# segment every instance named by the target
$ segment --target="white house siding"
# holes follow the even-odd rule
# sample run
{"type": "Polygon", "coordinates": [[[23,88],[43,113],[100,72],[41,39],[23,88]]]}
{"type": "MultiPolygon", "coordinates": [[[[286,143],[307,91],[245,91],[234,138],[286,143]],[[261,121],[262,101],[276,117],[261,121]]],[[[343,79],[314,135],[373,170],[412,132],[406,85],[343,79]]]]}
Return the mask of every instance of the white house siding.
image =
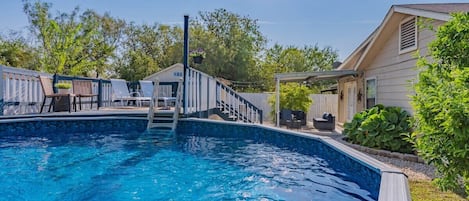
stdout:
{"type": "MultiPolygon", "coordinates": [[[[369,67],[365,68],[365,79],[372,78],[377,78],[377,104],[382,104],[388,106],[399,106],[413,114],[413,110],[410,104],[410,96],[414,93],[413,88],[413,84],[417,82],[418,71],[416,68],[416,64],[415,51],[402,54],[399,54],[398,45],[398,39],[399,29],[396,29],[385,43],[383,47],[371,63],[369,67]]],[[[434,39],[434,32],[427,29],[420,29],[418,35],[418,50],[420,51],[420,55],[425,55],[428,53],[427,48],[428,43],[434,39]]],[[[431,24],[436,28],[445,22],[434,20],[431,24]]]]}

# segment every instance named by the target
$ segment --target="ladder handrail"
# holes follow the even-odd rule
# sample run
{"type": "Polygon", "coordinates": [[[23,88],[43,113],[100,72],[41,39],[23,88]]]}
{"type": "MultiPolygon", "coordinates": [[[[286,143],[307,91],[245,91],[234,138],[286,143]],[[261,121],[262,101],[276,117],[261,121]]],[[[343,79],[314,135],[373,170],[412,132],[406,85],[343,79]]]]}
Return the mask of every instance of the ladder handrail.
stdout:
{"type": "Polygon", "coordinates": [[[174,132],[176,128],[179,115],[180,109],[180,107],[182,103],[182,89],[183,79],[180,79],[178,85],[177,89],[176,100],[175,107],[173,115],[173,120],[172,131],[174,132]]]}
{"type": "Polygon", "coordinates": [[[158,106],[159,86],[159,80],[157,79],[156,78],[155,83],[153,89],[152,98],[150,101],[150,103],[148,117],[149,122],[148,120],[147,128],[151,128],[151,126],[153,122],[154,118],[154,114],[155,110],[154,111],[155,103],[156,100],[156,107],[158,106]]]}

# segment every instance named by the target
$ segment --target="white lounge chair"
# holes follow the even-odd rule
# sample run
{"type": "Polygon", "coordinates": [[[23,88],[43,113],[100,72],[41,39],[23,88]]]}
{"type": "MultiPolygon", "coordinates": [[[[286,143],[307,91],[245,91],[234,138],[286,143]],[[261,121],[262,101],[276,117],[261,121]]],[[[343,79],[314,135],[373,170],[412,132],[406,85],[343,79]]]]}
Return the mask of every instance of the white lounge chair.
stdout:
{"type": "Polygon", "coordinates": [[[146,97],[142,96],[139,92],[129,92],[126,81],[122,79],[111,79],[112,91],[112,102],[119,101],[123,104],[128,105],[128,101],[135,101],[137,106],[141,106],[142,105],[142,101],[150,101],[152,97],[146,97]]]}
{"type": "MultiPolygon", "coordinates": [[[[153,88],[154,86],[152,81],[142,80],[140,82],[139,80],[141,91],[142,91],[143,97],[152,97],[153,95],[153,88]]],[[[176,97],[168,96],[168,95],[163,93],[163,91],[159,90],[159,94],[158,98],[159,102],[160,100],[163,101],[164,107],[167,108],[169,107],[169,103],[171,102],[175,103],[176,101],[176,97]]]]}

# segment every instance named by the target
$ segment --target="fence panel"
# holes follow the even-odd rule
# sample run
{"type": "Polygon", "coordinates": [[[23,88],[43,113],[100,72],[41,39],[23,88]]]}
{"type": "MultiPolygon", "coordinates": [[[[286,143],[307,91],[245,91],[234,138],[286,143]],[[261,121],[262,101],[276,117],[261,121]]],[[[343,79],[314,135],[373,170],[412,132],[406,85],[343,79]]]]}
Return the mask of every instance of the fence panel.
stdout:
{"type": "MultiPolygon", "coordinates": [[[[313,104],[311,105],[307,114],[307,121],[313,121],[313,118],[317,117],[321,117],[324,112],[330,113],[336,116],[338,115],[338,98],[337,94],[311,94],[310,97],[313,101],[313,104]]],[[[270,96],[276,95],[274,93],[240,93],[240,95],[252,103],[258,108],[263,110],[263,118],[269,121],[273,121],[274,117],[271,114],[272,109],[268,102],[270,96]]]]}

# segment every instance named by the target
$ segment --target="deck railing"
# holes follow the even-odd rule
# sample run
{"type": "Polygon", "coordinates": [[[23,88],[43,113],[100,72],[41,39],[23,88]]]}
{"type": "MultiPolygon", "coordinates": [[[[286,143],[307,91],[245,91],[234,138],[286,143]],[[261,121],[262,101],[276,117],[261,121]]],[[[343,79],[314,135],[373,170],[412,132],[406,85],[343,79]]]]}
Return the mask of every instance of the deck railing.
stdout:
{"type": "MultiPolygon", "coordinates": [[[[39,113],[40,108],[44,97],[40,82],[38,78],[39,75],[46,76],[52,78],[54,82],[54,84],[58,82],[71,82],[75,79],[82,80],[89,80],[93,81],[93,93],[98,94],[98,105],[101,107],[111,106],[112,92],[111,84],[109,80],[60,75],[56,75],[18,68],[4,66],[0,65],[0,115],[14,115],[39,113]]],[[[82,98],[82,102],[84,109],[89,108],[90,107],[91,99],[82,98]]],[[[50,104],[49,99],[46,105],[50,104]]]]}
{"type": "Polygon", "coordinates": [[[186,83],[185,110],[185,114],[200,114],[205,111],[211,111],[211,109],[216,108],[221,110],[226,113],[229,117],[235,120],[252,123],[262,123],[262,111],[254,105],[239,95],[236,91],[220,82],[214,78],[202,72],[192,68],[188,68],[186,75],[186,83]]]}
{"type": "MultiPolygon", "coordinates": [[[[53,79],[54,84],[60,82],[71,82],[75,79],[82,80],[91,80],[93,83],[93,93],[98,94],[98,105],[101,107],[107,107],[112,106],[112,89],[110,80],[61,75],[51,74],[0,65],[0,115],[8,115],[29,114],[38,113],[44,97],[38,75],[47,76],[53,79]]],[[[210,116],[210,112],[214,109],[219,109],[226,113],[231,117],[235,117],[235,120],[254,123],[262,123],[262,111],[251,103],[242,97],[235,91],[212,77],[202,72],[190,67],[186,73],[186,89],[184,99],[184,114],[190,116],[199,115],[199,117],[210,116]]],[[[167,91],[164,96],[175,96],[175,90],[177,87],[177,83],[159,83],[165,88],[160,91],[167,91]]],[[[82,99],[83,108],[86,109],[90,107],[91,99],[82,99]]],[[[133,85],[129,83],[131,89],[138,90],[138,86],[133,85]]],[[[50,105],[50,102],[45,104],[50,105]]]]}
{"type": "Polygon", "coordinates": [[[216,103],[218,108],[225,112],[231,117],[245,122],[256,123],[261,123],[262,125],[263,119],[263,111],[247,100],[241,96],[235,91],[231,88],[218,81],[216,83],[216,103]]]}

